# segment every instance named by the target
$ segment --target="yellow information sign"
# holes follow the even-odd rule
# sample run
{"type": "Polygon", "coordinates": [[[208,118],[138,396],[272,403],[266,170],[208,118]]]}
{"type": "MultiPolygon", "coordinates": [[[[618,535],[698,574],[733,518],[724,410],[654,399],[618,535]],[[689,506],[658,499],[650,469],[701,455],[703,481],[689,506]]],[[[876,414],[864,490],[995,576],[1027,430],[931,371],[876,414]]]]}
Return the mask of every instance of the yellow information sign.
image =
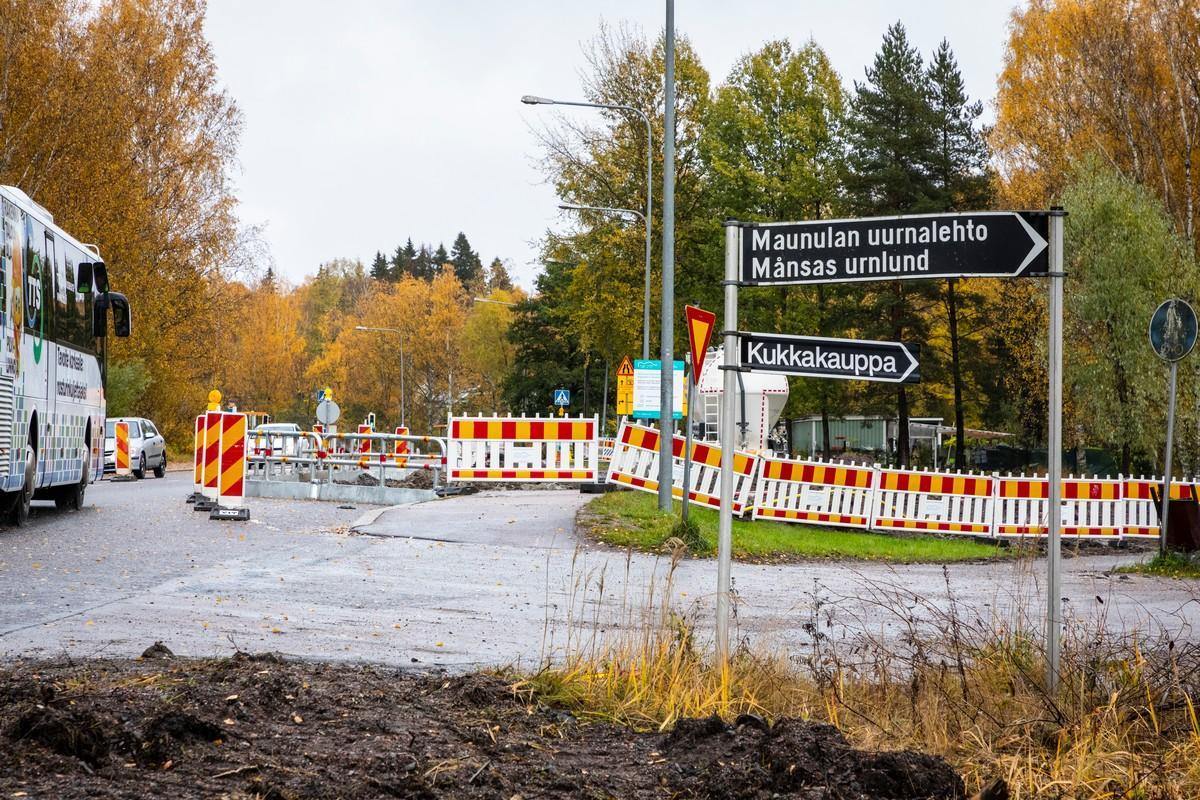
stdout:
{"type": "Polygon", "coordinates": [[[617,370],[617,389],[616,412],[618,416],[628,416],[632,414],[633,408],[633,394],[634,372],[633,364],[628,356],[624,356],[617,370]]]}

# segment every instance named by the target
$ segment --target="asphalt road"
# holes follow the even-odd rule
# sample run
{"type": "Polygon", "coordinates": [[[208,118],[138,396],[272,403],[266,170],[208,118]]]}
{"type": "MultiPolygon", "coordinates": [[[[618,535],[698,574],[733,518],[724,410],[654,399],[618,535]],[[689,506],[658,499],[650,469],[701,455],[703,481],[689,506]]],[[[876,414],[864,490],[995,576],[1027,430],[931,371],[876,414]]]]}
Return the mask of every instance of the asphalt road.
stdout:
{"type": "MultiPolygon", "coordinates": [[[[572,535],[575,512],[590,498],[573,491],[495,491],[404,507],[343,509],[329,503],[252,499],[249,523],[210,521],[184,504],[188,475],[177,472],[162,480],[95,484],[78,514],[39,508],[28,529],[0,531],[0,658],[138,654],[157,639],[183,655],[202,656],[268,650],[306,657],[459,668],[513,664],[534,667],[543,659],[634,628],[661,611],[663,597],[694,621],[702,642],[710,630],[716,570],[712,561],[683,560],[673,570],[667,559],[618,552],[580,542],[572,535]]],[[[912,630],[939,625],[953,609],[968,625],[1039,625],[1044,560],[1010,563],[898,567],[870,564],[734,565],[738,637],[750,644],[803,655],[818,642],[849,642],[866,633],[888,642],[906,642],[912,630]]],[[[1193,582],[1110,575],[1107,570],[1133,556],[1105,555],[1066,559],[1063,585],[1070,616],[1085,624],[1193,638],[1200,613],[1193,582]]]]}

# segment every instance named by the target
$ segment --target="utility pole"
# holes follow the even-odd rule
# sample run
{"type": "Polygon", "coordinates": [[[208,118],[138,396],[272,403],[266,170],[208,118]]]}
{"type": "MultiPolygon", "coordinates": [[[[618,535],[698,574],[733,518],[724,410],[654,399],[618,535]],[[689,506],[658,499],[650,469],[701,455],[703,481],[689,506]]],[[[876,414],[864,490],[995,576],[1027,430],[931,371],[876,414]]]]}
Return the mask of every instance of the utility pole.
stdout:
{"type": "Polygon", "coordinates": [[[660,439],[658,505],[660,510],[671,512],[673,473],[673,342],[674,248],[675,112],[675,65],[674,0],[666,0],[665,61],[665,105],[663,150],[664,162],[663,203],[661,333],[660,439]]]}

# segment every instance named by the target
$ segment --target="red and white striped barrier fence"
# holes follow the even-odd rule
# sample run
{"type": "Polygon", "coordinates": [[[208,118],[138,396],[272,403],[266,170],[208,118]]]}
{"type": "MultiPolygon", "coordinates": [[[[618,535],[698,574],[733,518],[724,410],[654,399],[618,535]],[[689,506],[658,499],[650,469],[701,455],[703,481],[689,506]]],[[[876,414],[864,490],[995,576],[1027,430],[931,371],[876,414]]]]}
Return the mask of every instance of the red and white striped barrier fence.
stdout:
{"type": "Polygon", "coordinates": [[[595,482],[599,474],[599,446],[597,417],[588,418],[462,417],[448,419],[447,480],[456,481],[595,482]]]}
{"type": "MultiPolygon", "coordinates": [[[[1161,497],[1162,479],[1140,477],[1125,479],[1123,485],[1125,519],[1122,533],[1124,537],[1158,539],[1160,535],[1160,519],[1161,505],[1153,497],[1161,497]]],[[[1196,499],[1197,488],[1194,480],[1172,480],[1170,490],[1171,500],[1196,499]]]]}
{"type": "MultiPolygon", "coordinates": [[[[1063,480],[1061,519],[1063,537],[1118,538],[1122,535],[1125,513],[1121,479],[1069,478],[1063,480]]],[[[1045,536],[1047,531],[1048,480],[1044,477],[1006,476],[999,478],[993,529],[995,536],[1045,536]]]]}
{"type": "Polygon", "coordinates": [[[753,515],[754,519],[772,519],[796,522],[812,522],[824,525],[869,528],[872,496],[877,477],[874,468],[823,462],[761,457],[753,515]]]}
{"type": "MultiPolygon", "coordinates": [[[[622,424],[615,441],[607,478],[608,482],[621,484],[655,494],[658,490],[659,429],[625,420],[622,424]]],[[[713,508],[720,508],[719,496],[721,448],[708,443],[694,442],[691,453],[692,463],[688,496],[690,502],[713,508]]],[[[733,514],[742,515],[753,500],[753,486],[757,462],[757,458],[748,452],[734,451],[734,487],[733,514]]],[[[682,498],[684,493],[682,457],[686,443],[685,438],[677,435],[673,437],[673,497],[682,498]]]]}
{"type": "Polygon", "coordinates": [[[994,479],[988,476],[933,472],[915,472],[878,468],[872,519],[874,528],[930,531],[988,536],[992,535],[994,479]]]}

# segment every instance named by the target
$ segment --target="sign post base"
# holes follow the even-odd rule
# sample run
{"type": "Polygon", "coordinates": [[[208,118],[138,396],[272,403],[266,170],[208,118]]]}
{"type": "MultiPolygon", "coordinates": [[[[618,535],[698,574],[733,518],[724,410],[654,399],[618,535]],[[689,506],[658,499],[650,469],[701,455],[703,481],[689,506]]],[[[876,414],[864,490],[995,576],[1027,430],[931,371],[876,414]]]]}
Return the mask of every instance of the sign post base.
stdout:
{"type": "Polygon", "coordinates": [[[250,518],[249,508],[227,508],[219,506],[212,507],[209,517],[210,520],[233,521],[248,521],[250,518]]]}

